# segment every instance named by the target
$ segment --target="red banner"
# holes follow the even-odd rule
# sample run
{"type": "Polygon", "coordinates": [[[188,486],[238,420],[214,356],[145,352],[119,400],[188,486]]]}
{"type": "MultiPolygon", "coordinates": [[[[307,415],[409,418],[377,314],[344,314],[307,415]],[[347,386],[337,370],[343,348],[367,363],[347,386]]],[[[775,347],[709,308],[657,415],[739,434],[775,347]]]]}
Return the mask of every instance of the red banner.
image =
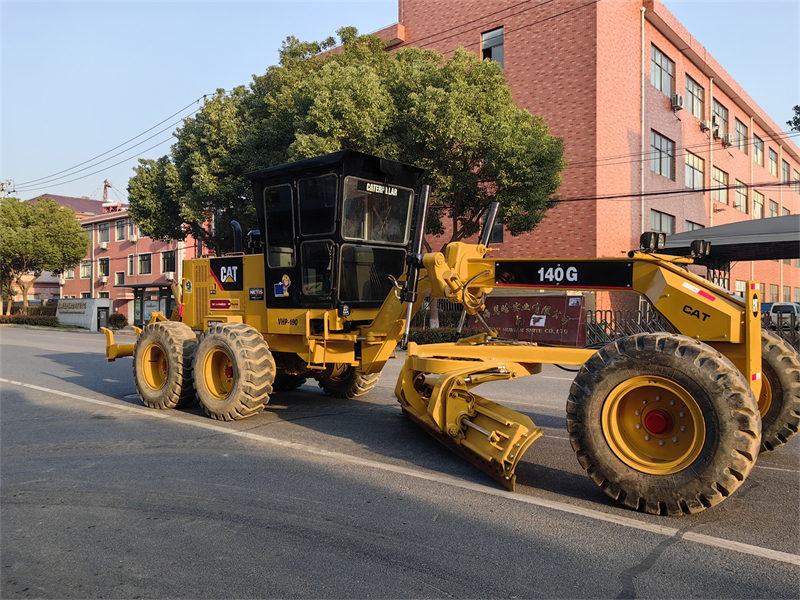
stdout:
{"type": "MultiPolygon", "coordinates": [[[[496,330],[501,337],[558,345],[584,347],[586,340],[586,329],[583,296],[538,296],[536,297],[505,297],[487,298],[485,308],[481,315],[490,327],[496,330]]],[[[469,317],[469,327],[481,327],[475,317],[469,317]]]]}

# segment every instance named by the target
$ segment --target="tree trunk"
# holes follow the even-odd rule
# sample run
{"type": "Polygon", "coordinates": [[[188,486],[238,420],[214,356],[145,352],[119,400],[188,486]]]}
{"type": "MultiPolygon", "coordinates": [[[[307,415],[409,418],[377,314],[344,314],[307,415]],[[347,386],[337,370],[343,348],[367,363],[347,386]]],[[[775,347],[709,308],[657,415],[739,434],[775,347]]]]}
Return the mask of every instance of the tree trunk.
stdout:
{"type": "Polygon", "coordinates": [[[438,299],[430,296],[429,313],[429,329],[438,329],[440,326],[439,322],[438,299]]]}

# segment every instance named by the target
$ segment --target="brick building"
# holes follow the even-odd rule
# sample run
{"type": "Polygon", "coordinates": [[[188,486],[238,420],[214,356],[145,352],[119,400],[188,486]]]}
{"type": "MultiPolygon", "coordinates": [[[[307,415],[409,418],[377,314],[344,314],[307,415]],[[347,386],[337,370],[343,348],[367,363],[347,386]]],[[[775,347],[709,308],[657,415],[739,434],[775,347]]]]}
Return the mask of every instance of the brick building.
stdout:
{"type": "MultiPolygon", "coordinates": [[[[182,260],[195,257],[197,245],[193,237],[183,241],[158,241],[142,235],[122,204],[110,207],[100,201],[82,198],[47,195],[61,204],[73,207],[80,222],[90,237],[91,243],[85,259],[78,265],[61,276],[61,298],[111,298],[113,311],[125,314],[130,324],[146,315],[136,317],[133,290],[125,285],[138,284],[166,285],[182,278],[182,260]]],[[[155,309],[165,310],[158,304],[157,290],[144,298],[145,302],[139,309],[147,313],[150,306],[155,309]]]]}
{"type": "MultiPolygon", "coordinates": [[[[432,48],[449,58],[458,46],[502,62],[517,105],[544,116],[553,134],[563,138],[569,167],[563,172],[562,199],[594,198],[558,205],[533,233],[514,238],[506,233],[498,248],[500,256],[617,257],[638,246],[639,234],[653,229],[672,234],[714,225],[800,212],[800,151],[782,128],[769,117],[658,0],[602,0],[588,4],[565,1],[520,3],[510,0],[455,0],[451,1],[399,0],[399,23],[377,33],[394,49],[406,46],[432,48]],[[595,199],[606,196],[627,196],[613,199],[595,199]]],[[[748,278],[764,282],[765,301],[800,300],[800,260],[735,262],[725,285],[736,292],[748,278]]]]}

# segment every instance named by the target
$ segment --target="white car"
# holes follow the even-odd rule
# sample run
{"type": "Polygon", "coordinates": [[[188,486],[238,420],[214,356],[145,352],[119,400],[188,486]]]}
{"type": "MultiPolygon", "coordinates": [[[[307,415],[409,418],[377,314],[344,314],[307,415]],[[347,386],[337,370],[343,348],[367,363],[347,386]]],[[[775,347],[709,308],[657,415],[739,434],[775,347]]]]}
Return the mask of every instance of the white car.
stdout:
{"type": "Polygon", "coordinates": [[[800,329],[800,304],[788,302],[781,302],[779,303],[773,303],[769,313],[770,325],[771,329],[776,329],[780,326],[783,329],[800,329]]]}

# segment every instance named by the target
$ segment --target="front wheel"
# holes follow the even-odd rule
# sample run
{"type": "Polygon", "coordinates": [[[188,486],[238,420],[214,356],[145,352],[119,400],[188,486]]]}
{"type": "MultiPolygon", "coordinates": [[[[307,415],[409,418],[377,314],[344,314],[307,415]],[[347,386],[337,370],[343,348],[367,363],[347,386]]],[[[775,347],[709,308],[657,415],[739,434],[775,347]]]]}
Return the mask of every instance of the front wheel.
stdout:
{"type": "Polygon", "coordinates": [[[276,366],[266,341],[253,327],[239,323],[226,323],[209,328],[201,337],[196,350],[194,364],[194,382],[197,395],[206,413],[214,419],[228,421],[243,419],[254,415],[261,411],[268,402],[275,376],[276,366]]]}
{"type": "Polygon", "coordinates": [[[582,466],[606,494],[631,508],[653,514],[673,515],[696,513],[719,503],[738,489],[753,467],[759,448],[761,427],[756,400],[743,377],[730,361],[707,345],[683,336],[665,333],[641,334],[618,340],[595,353],[582,367],[572,385],[567,406],[567,424],[572,445],[582,466]]]}
{"type": "Polygon", "coordinates": [[[380,373],[372,374],[365,374],[350,365],[346,365],[336,364],[330,375],[319,380],[319,387],[327,394],[334,397],[351,399],[365,395],[375,387],[380,377],[380,373]]]}

